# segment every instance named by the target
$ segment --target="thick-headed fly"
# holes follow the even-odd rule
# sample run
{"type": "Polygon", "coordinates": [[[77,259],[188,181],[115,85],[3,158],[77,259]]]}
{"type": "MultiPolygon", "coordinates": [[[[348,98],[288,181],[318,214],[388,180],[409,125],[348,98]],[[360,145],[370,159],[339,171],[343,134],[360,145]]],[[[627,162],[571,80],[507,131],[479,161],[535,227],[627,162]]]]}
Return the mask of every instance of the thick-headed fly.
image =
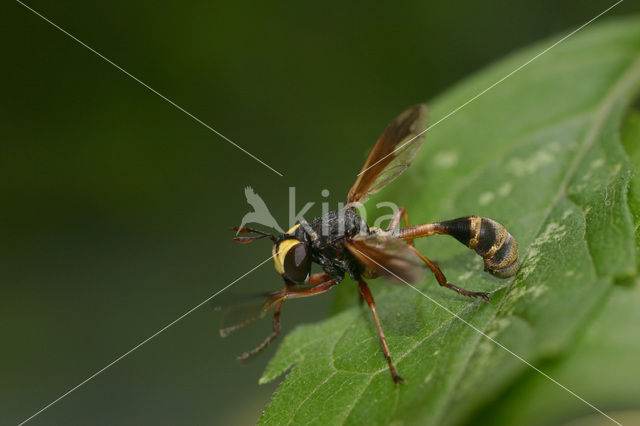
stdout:
{"type": "MultiPolygon", "coordinates": [[[[272,252],[276,270],[284,280],[284,288],[268,295],[257,316],[264,316],[270,309],[274,309],[273,332],[256,348],[239,356],[242,360],[261,352],[278,334],[281,310],[285,300],[312,296],[326,292],[341,282],[347,273],[358,284],[361,297],[369,306],[378,331],[379,339],[395,384],[405,381],[396,372],[376,310],[374,299],[365,280],[381,276],[401,282],[410,283],[419,281],[426,265],[432,272],[440,285],[453,290],[462,295],[489,300],[489,293],[466,290],[448,282],[440,268],[415,248],[413,239],[439,234],[451,235],[483,258],[486,271],[500,278],[512,277],[518,271],[519,263],[517,243],[510,233],[499,223],[489,218],[470,216],[439,222],[410,226],[406,209],[400,208],[394,215],[386,231],[371,227],[356,213],[356,207],[406,170],[422,145],[427,119],[427,108],[423,105],[416,105],[401,114],[390,123],[374,146],[348,195],[345,208],[327,213],[309,223],[299,223],[285,233],[277,236],[247,227],[233,228],[240,234],[255,234],[248,236],[238,236],[234,239],[241,244],[268,237],[274,242],[272,252]],[[319,264],[324,272],[311,274],[312,263],[319,264]],[[402,219],[405,227],[399,227],[402,219]]],[[[223,337],[254,319],[249,318],[242,322],[223,328],[220,332],[223,337]]]]}

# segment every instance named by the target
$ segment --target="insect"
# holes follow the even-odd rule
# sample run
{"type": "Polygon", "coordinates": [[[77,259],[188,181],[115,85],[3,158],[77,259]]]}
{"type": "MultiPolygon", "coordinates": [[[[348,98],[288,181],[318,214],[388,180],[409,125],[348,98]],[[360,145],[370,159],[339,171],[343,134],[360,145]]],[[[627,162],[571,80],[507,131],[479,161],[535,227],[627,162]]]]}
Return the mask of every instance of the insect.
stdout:
{"type": "Polygon", "coordinates": [[[284,280],[284,289],[266,295],[257,315],[220,330],[222,337],[274,309],[273,332],[256,348],[240,355],[238,359],[246,359],[262,351],[279,334],[282,305],[286,300],[313,296],[327,292],[342,281],[347,274],[357,283],[360,295],[370,308],[384,354],[395,385],[404,381],[396,371],[376,309],[375,302],[366,280],[382,276],[397,281],[408,283],[419,281],[422,273],[427,268],[434,274],[439,284],[465,296],[476,297],[489,301],[489,293],[466,290],[450,283],[437,265],[421,253],[413,244],[413,239],[440,234],[449,235],[473,250],[484,259],[485,270],[498,277],[505,278],[515,275],[520,265],[517,243],[503,225],[489,218],[470,216],[439,222],[410,226],[406,210],[402,207],[394,214],[386,230],[369,226],[356,212],[356,207],[397,177],[407,169],[422,145],[427,121],[427,107],[421,104],[412,107],[401,114],[389,124],[373,148],[348,194],[345,208],[329,212],[309,223],[302,221],[283,234],[275,235],[244,226],[233,228],[237,233],[235,241],[245,244],[263,238],[269,238],[273,243],[272,254],[276,270],[284,280]],[[322,273],[310,273],[313,263],[320,265],[322,273]],[[399,227],[402,219],[405,227],[399,227]]]}

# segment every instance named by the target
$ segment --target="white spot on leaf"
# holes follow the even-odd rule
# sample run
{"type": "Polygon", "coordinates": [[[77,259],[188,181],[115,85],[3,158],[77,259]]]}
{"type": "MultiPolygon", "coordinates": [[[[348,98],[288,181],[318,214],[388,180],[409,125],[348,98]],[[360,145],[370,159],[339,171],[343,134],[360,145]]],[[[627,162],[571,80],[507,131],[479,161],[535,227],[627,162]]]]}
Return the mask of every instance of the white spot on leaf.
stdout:
{"type": "Polygon", "coordinates": [[[618,174],[620,171],[622,167],[622,165],[621,163],[617,163],[613,168],[610,174],[610,176],[614,176],[618,174]]]}
{"type": "Polygon", "coordinates": [[[510,182],[506,182],[502,184],[498,190],[498,194],[503,197],[505,197],[510,194],[510,193],[512,189],[512,185],[510,182]]]}
{"type": "Polygon", "coordinates": [[[532,154],[530,157],[524,159],[520,158],[512,158],[506,165],[507,170],[516,176],[521,177],[534,174],[544,167],[554,162],[556,158],[556,153],[558,150],[558,144],[554,143],[541,149],[532,154]]]}
{"type": "Polygon", "coordinates": [[[473,275],[473,271],[467,271],[459,276],[458,279],[459,282],[462,282],[467,280],[473,275]]]}
{"type": "Polygon", "coordinates": [[[490,203],[494,200],[495,196],[492,192],[485,192],[481,194],[480,195],[478,201],[480,205],[486,205],[490,203]]]}
{"type": "Polygon", "coordinates": [[[559,241],[564,238],[566,234],[566,227],[556,222],[551,222],[546,227],[544,231],[534,240],[529,249],[528,255],[521,268],[522,280],[525,280],[535,269],[542,257],[540,249],[543,245],[550,243],[559,241]]]}
{"type": "Polygon", "coordinates": [[[433,161],[434,165],[440,168],[445,169],[450,168],[454,166],[458,163],[459,159],[458,157],[458,153],[454,151],[444,151],[435,155],[433,161]]]}
{"type": "Polygon", "coordinates": [[[524,286],[516,287],[507,295],[504,306],[504,311],[509,315],[513,314],[516,304],[519,299],[523,297],[530,297],[534,300],[539,298],[544,293],[549,290],[549,287],[543,284],[540,284],[527,287],[524,286]]]}

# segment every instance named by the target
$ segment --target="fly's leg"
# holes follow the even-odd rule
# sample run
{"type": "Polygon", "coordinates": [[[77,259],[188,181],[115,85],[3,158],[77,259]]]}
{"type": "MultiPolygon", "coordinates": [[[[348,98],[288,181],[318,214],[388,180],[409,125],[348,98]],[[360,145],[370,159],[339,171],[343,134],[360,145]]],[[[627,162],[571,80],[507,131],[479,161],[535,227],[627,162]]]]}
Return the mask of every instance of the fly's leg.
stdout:
{"type": "Polygon", "coordinates": [[[318,273],[314,274],[311,274],[307,283],[305,284],[312,285],[318,284],[322,283],[327,282],[333,279],[334,278],[330,275],[325,273],[318,273]]]}
{"type": "Polygon", "coordinates": [[[383,352],[388,364],[394,383],[394,384],[403,383],[406,381],[399,376],[392,363],[390,352],[377,313],[374,299],[366,282],[360,278],[359,281],[359,290],[361,295],[367,303],[371,311],[374,318],[383,352]]]}
{"type": "Polygon", "coordinates": [[[237,359],[241,360],[245,360],[261,352],[277,337],[280,331],[280,316],[282,305],[285,300],[312,296],[323,293],[329,290],[340,281],[337,279],[331,279],[331,280],[318,284],[311,288],[306,290],[289,290],[286,285],[282,291],[277,293],[265,306],[265,311],[275,305],[275,309],[273,321],[273,332],[257,347],[238,356],[237,359]]]}
{"type": "Polygon", "coordinates": [[[391,220],[386,230],[389,231],[394,231],[398,229],[399,229],[399,224],[402,217],[406,215],[406,210],[404,207],[400,207],[393,215],[391,220]]]}
{"type": "Polygon", "coordinates": [[[328,291],[340,282],[340,280],[333,278],[328,281],[323,282],[318,284],[311,288],[306,290],[289,290],[285,289],[284,299],[293,299],[314,296],[328,291]]]}
{"type": "Polygon", "coordinates": [[[403,240],[408,241],[421,237],[426,237],[439,234],[444,235],[450,235],[466,246],[474,251],[483,258],[485,270],[498,278],[508,278],[514,276],[519,270],[520,262],[517,242],[502,224],[492,219],[478,216],[469,216],[440,222],[430,223],[392,230],[392,235],[403,240]]]}
{"type": "Polygon", "coordinates": [[[263,350],[270,344],[272,340],[276,338],[279,333],[280,329],[280,316],[282,305],[285,300],[281,298],[277,303],[274,314],[273,323],[273,332],[257,347],[250,351],[246,352],[242,354],[237,357],[238,360],[245,360],[259,353],[263,350]]]}
{"type": "Polygon", "coordinates": [[[421,259],[424,263],[428,266],[435,276],[438,282],[441,286],[446,287],[457,292],[462,295],[472,297],[481,297],[485,302],[489,302],[489,293],[483,292],[475,292],[466,290],[455,285],[447,281],[445,276],[438,266],[431,261],[413,246],[409,246],[421,259]]]}
{"type": "Polygon", "coordinates": [[[410,247],[421,259],[429,268],[434,274],[439,284],[450,289],[455,291],[460,294],[471,297],[480,297],[487,302],[489,301],[489,294],[485,292],[474,292],[466,290],[448,282],[445,276],[438,266],[416,249],[413,243],[413,238],[433,235],[443,232],[440,224],[431,224],[421,225],[414,227],[410,227],[408,216],[405,208],[401,207],[397,212],[395,212],[387,229],[406,241],[410,247]],[[400,230],[399,224],[401,218],[404,218],[405,228],[400,230]],[[420,232],[415,231],[420,230],[420,232]]]}
{"type": "MultiPolygon", "coordinates": [[[[400,221],[403,217],[405,228],[410,227],[408,215],[404,207],[400,207],[394,214],[387,228],[387,231],[397,231],[399,228],[400,221]]],[[[413,239],[408,239],[410,240],[406,240],[409,245],[413,246],[413,239]]]]}

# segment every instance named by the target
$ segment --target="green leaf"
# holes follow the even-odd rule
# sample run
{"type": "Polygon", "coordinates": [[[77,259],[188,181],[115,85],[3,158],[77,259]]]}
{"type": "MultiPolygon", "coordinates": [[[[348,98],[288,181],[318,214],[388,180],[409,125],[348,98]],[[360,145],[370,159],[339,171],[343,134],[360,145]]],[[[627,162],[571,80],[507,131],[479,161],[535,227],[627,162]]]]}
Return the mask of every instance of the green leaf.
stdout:
{"type": "MultiPolygon", "coordinates": [[[[503,223],[517,239],[524,262],[515,280],[501,281],[482,272],[482,260],[453,240],[443,237],[415,241],[418,248],[428,256],[434,256],[451,282],[472,290],[494,291],[490,304],[468,299],[439,287],[431,276],[417,286],[428,296],[533,365],[564,356],[610,295],[615,281],[637,274],[633,218],[627,198],[632,166],[620,142],[621,123],[632,97],[640,86],[640,20],[626,19],[595,25],[568,39],[428,132],[424,148],[407,172],[367,204],[372,211],[378,201],[391,200],[406,207],[413,224],[474,214],[490,217],[503,223]]],[[[333,424],[380,424],[394,422],[429,424],[461,424],[490,403],[521,378],[530,376],[532,368],[414,290],[376,280],[371,282],[378,309],[396,367],[408,383],[394,387],[368,309],[354,305],[357,289],[350,281],[341,284],[337,313],[322,323],[298,326],[283,342],[259,382],[263,384],[289,371],[259,421],[263,424],[302,423],[333,424]]],[[[429,104],[433,123],[556,41],[559,36],[511,56],[477,74],[429,104]]]]}
{"type": "MultiPolygon", "coordinates": [[[[640,382],[635,378],[640,377],[640,364],[636,361],[640,350],[640,340],[632,337],[637,335],[637,326],[640,322],[640,286],[637,280],[616,284],[601,304],[601,309],[594,312],[572,346],[563,356],[547,361],[544,365],[544,370],[561,383],[571,384],[571,390],[589,401],[619,409],[610,415],[623,424],[640,424],[640,382]]],[[[601,424],[604,417],[595,417],[587,406],[536,372],[531,371],[503,392],[499,403],[491,403],[474,416],[484,424],[557,424],[579,417],[584,424],[601,424]]],[[[640,166],[640,112],[631,110],[623,130],[622,143],[633,165],[640,166]]],[[[636,238],[639,242],[640,206],[640,174],[635,172],[629,184],[629,206],[632,212],[636,238]]],[[[636,257],[640,256],[640,251],[636,250],[636,257]]]]}
{"type": "MultiPolygon", "coordinates": [[[[618,409],[608,414],[623,424],[639,424],[640,420],[640,374],[640,365],[637,361],[640,350],[640,340],[635,338],[640,318],[640,283],[636,281],[627,285],[615,285],[609,295],[601,301],[602,307],[590,317],[590,325],[581,334],[566,355],[544,364],[543,370],[561,383],[569,385],[571,390],[600,408],[618,409]]],[[[498,404],[493,404],[483,409],[476,417],[485,425],[506,424],[561,424],[571,419],[598,414],[579,400],[537,373],[529,372],[514,385],[506,391],[498,404]]],[[[606,419],[600,416],[598,424],[604,424],[606,419]]]]}
{"type": "MultiPolygon", "coordinates": [[[[635,110],[630,113],[624,130],[623,139],[623,144],[633,164],[640,166],[640,112],[635,110]]],[[[636,238],[636,252],[640,254],[640,175],[636,172],[633,176],[629,185],[629,206],[633,216],[633,220],[636,238]]]]}

